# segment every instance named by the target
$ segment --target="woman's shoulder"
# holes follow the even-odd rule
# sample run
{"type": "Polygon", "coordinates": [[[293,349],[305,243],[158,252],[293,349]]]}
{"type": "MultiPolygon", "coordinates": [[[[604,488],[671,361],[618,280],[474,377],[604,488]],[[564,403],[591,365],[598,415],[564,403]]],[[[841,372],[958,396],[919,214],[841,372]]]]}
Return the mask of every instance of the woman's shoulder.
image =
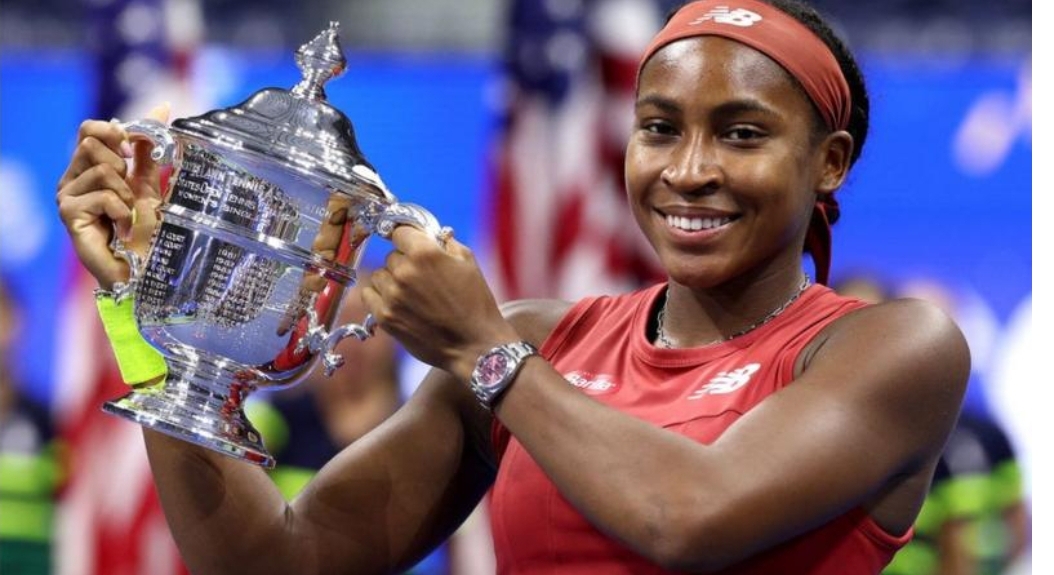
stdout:
{"type": "Polygon", "coordinates": [[[567,312],[574,306],[574,302],[556,299],[523,299],[507,302],[501,306],[502,312],[506,318],[517,330],[521,336],[538,346],[544,341],[567,312]]]}
{"type": "Polygon", "coordinates": [[[568,325],[575,324],[581,316],[598,303],[608,300],[609,296],[594,296],[575,301],[552,299],[527,299],[508,302],[501,307],[506,318],[516,329],[521,336],[540,348],[557,330],[566,330],[568,325]]]}
{"type": "Polygon", "coordinates": [[[816,296],[808,299],[808,314],[824,313],[831,315],[834,320],[826,329],[827,333],[864,332],[877,331],[884,334],[913,334],[919,337],[931,337],[940,340],[958,340],[962,338],[962,334],[955,320],[940,306],[928,300],[910,297],[889,299],[879,302],[866,301],[856,297],[842,294],[826,286],[814,286],[808,293],[816,296]]]}
{"type": "Polygon", "coordinates": [[[914,334],[921,338],[933,338],[939,340],[957,340],[962,338],[962,333],[955,320],[942,308],[933,302],[916,298],[898,298],[862,306],[842,318],[842,323],[850,325],[857,329],[872,330],[881,330],[886,333],[914,334]]]}
{"type": "Polygon", "coordinates": [[[822,347],[848,358],[868,357],[890,366],[897,365],[907,373],[941,375],[929,379],[938,381],[961,380],[964,384],[969,370],[970,356],[965,337],[955,320],[939,306],[929,301],[912,298],[900,298],[860,307],[834,321],[824,332],[822,347]]]}
{"type": "Polygon", "coordinates": [[[502,311],[507,320],[514,325],[521,336],[537,345],[541,344],[572,311],[600,306],[609,310],[614,308],[623,307],[630,309],[638,305],[641,297],[647,298],[649,293],[662,286],[653,286],[639,290],[615,295],[597,295],[585,297],[576,301],[553,299],[524,299],[510,301],[502,305],[502,311]]]}

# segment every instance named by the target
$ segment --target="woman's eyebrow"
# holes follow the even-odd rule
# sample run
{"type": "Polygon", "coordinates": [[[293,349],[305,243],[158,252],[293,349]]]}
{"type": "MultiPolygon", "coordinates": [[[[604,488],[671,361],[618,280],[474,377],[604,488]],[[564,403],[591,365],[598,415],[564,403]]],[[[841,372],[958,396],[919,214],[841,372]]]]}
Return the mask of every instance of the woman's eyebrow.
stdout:
{"type": "MultiPolygon", "coordinates": [[[[771,116],[778,116],[777,112],[771,107],[754,98],[744,98],[722,103],[711,110],[709,115],[716,116],[728,116],[749,113],[759,113],[771,116]]],[[[636,100],[635,108],[653,107],[667,113],[676,113],[682,111],[682,107],[673,99],[664,96],[652,94],[640,97],[636,100]]]]}
{"type": "Polygon", "coordinates": [[[640,97],[636,100],[635,107],[637,109],[650,106],[658,109],[664,112],[670,113],[679,112],[681,108],[673,99],[658,95],[653,94],[640,97]]]}
{"type": "Polygon", "coordinates": [[[751,98],[744,98],[723,103],[715,107],[712,111],[712,115],[730,116],[733,115],[751,113],[759,113],[771,116],[777,116],[778,114],[772,107],[765,104],[758,100],[751,98]]]}

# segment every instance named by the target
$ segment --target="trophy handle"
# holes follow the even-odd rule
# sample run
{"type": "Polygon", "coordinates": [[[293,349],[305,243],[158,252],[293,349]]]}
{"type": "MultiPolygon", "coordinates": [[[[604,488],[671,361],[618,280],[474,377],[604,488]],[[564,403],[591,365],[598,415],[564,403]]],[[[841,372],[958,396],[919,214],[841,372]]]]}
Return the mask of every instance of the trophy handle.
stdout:
{"type": "Polygon", "coordinates": [[[435,216],[426,209],[417,204],[396,202],[389,204],[367,218],[372,222],[376,232],[382,237],[389,239],[395,228],[399,225],[410,225],[432,235],[442,247],[452,235],[453,231],[450,227],[440,226],[435,216]]]}
{"type": "MultiPolygon", "coordinates": [[[[314,300],[306,308],[309,323],[307,331],[297,344],[295,351],[299,353],[309,349],[312,353],[321,354],[326,376],[331,376],[344,362],[343,357],[334,351],[337,344],[346,337],[353,336],[362,341],[372,336],[378,323],[372,314],[367,314],[362,324],[348,323],[327,332],[325,326],[319,323],[314,300]]],[[[411,225],[431,234],[442,247],[453,234],[452,228],[440,225],[434,215],[426,209],[416,204],[394,202],[380,207],[376,204],[369,206],[362,215],[367,225],[382,237],[389,240],[392,233],[398,225],[411,225]]]]}
{"type": "Polygon", "coordinates": [[[166,124],[154,119],[141,119],[127,122],[113,121],[127,132],[131,140],[147,140],[154,144],[150,154],[153,161],[163,165],[172,164],[176,144],[166,124]]]}
{"type": "Polygon", "coordinates": [[[336,345],[346,337],[353,336],[359,340],[363,341],[373,336],[377,323],[372,314],[368,314],[362,324],[348,323],[327,332],[325,326],[319,323],[314,298],[306,310],[309,324],[306,332],[297,343],[294,353],[301,353],[306,349],[317,354],[321,354],[325,375],[330,376],[345,363],[343,356],[335,352],[336,345]]]}
{"type": "MultiPolygon", "coordinates": [[[[173,160],[176,144],[169,131],[167,125],[159,121],[151,119],[143,119],[126,122],[122,122],[116,119],[111,121],[119,126],[127,132],[130,140],[145,140],[154,144],[150,156],[153,161],[161,165],[170,165],[173,160]]],[[[128,285],[134,285],[140,278],[142,274],[142,259],[138,254],[125,246],[115,227],[110,247],[114,255],[127,262],[130,269],[130,278],[128,285]]]]}
{"type": "MultiPolygon", "coordinates": [[[[378,235],[389,240],[395,228],[399,225],[410,225],[432,235],[440,246],[445,246],[447,241],[453,234],[453,229],[449,227],[440,225],[436,217],[428,210],[418,204],[394,202],[385,206],[379,213],[375,214],[374,226],[378,235]]],[[[363,323],[370,327],[370,334],[376,325],[376,321],[372,314],[368,314],[363,323]]]]}

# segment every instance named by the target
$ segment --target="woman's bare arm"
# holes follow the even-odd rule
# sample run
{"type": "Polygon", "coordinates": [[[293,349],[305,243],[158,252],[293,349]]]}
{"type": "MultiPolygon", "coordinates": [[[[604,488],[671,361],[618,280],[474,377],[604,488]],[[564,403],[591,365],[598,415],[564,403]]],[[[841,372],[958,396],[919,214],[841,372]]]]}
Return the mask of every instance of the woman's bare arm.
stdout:
{"type": "Polygon", "coordinates": [[[154,432],[146,432],[149,457],[168,522],[188,567],[197,575],[237,573],[392,573],[410,567],[446,538],[472,510],[492,481],[493,472],[484,452],[489,442],[486,429],[489,418],[477,407],[473,396],[443,373],[434,370],[411,400],[386,422],[350,446],[328,463],[295,501],[288,505],[262,469],[154,432]]]}
{"type": "MultiPolygon", "coordinates": [[[[899,301],[855,313],[831,328],[798,380],[737,420],[713,445],[704,445],[614,410],[573,389],[542,359],[530,358],[496,409],[496,414],[566,496],[598,528],[654,560],[671,568],[709,570],[726,566],[819,525],[855,506],[864,506],[901,477],[927,473],[940,452],[957,415],[968,371],[968,353],[960,332],[945,315],[926,303],[899,301]]],[[[914,517],[917,506],[884,522],[903,532],[914,517]]]]}

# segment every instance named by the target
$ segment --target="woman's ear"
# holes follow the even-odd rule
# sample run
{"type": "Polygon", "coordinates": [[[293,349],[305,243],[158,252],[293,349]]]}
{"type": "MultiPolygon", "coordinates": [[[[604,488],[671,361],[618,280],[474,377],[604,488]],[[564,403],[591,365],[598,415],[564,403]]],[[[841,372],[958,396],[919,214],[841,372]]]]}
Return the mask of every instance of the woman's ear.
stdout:
{"type": "Polygon", "coordinates": [[[816,190],[819,194],[830,194],[839,188],[844,182],[849,170],[854,144],[852,136],[844,130],[840,130],[827,135],[820,144],[818,150],[818,160],[821,164],[819,172],[820,176],[816,190]]]}

